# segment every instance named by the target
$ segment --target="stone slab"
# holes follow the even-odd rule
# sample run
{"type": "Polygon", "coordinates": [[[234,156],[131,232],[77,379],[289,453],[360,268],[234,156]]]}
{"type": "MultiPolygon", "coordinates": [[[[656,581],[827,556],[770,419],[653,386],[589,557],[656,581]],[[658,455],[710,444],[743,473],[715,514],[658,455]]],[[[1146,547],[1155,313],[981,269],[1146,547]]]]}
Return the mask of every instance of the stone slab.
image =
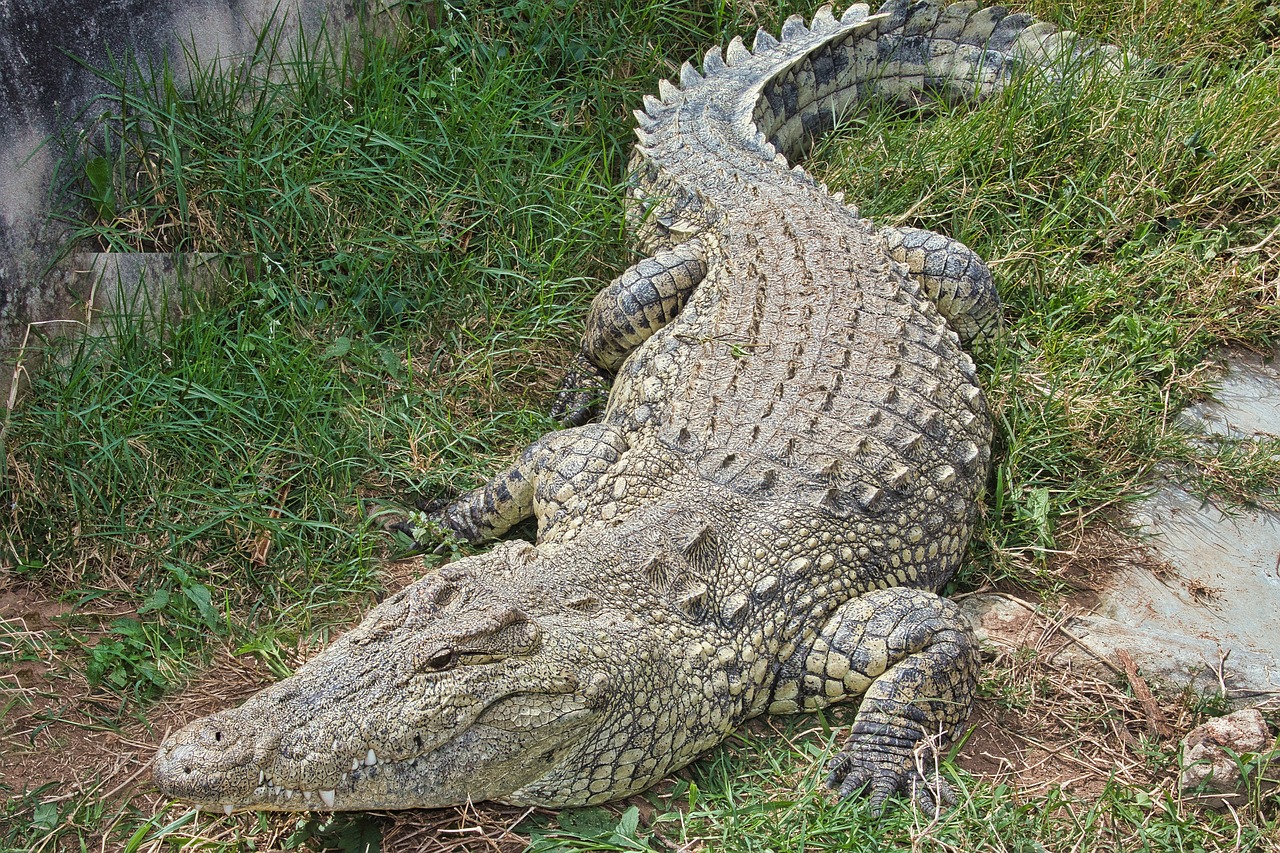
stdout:
{"type": "MultiPolygon", "coordinates": [[[[1106,668],[1116,673],[1119,651],[1131,656],[1144,677],[1153,677],[1175,687],[1190,685],[1203,694],[1225,697],[1234,704],[1280,703],[1280,514],[1262,508],[1234,506],[1194,495],[1176,481],[1177,471],[1169,470],[1151,497],[1134,506],[1128,519],[1152,560],[1115,566],[1088,613],[1074,612],[1069,603],[1053,614],[1031,602],[995,594],[969,596],[962,606],[982,639],[1002,646],[1039,648],[1056,661],[1091,669],[1106,668]]],[[[1213,398],[1190,407],[1179,416],[1179,423],[1204,435],[1203,442],[1254,441],[1280,436],[1280,363],[1272,356],[1234,352],[1225,359],[1225,369],[1213,398]]]]}

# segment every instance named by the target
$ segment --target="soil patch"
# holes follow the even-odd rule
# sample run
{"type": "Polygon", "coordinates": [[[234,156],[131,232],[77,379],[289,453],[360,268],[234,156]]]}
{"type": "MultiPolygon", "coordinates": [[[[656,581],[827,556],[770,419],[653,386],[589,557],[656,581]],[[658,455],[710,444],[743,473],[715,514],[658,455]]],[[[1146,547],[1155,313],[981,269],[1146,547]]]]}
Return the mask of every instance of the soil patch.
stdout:
{"type": "MultiPolygon", "coordinates": [[[[208,670],[182,691],[148,707],[145,718],[128,718],[118,697],[91,688],[80,674],[67,672],[46,640],[66,618],[70,609],[27,588],[0,591],[0,612],[10,633],[0,636],[10,654],[0,657],[0,680],[9,710],[0,739],[6,759],[0,781],[14,795],[40,788],[43,802],[68,800],[86,794],[117,807],[128,799],[133,807],[167,822],[183,816],[189,807],[166,803],[152,787],[147,770],[156,747],[168,731],[210,712],[235,705],[274,678],[254,657],[219,650],[208,670]]],[[[1195,723],[1182,702],[1162,703],[1164,731],[1153,730],[1149,710],[1119,667],[1109,680],[1051,664],[1052,651],[1070,640],[1054,633],[1054,626],[1028,622],[1022,647],[991,652],[983,668],[982,696],[971,720],[971,732],[958,757],[958,765],[986,782],[1008,784],[1019,798],[1033,798],[1056,786],[1087,799],[1101,794],[1110,779],[1147,789],[1172,784],[1174,766],[1166,759],[1175,741],[1195,723]]],[[[532,811],[484,803],[448,809],[388,813],[369,817],[290,816],[270,819],[265,827],[255,815],[200,815],[187,828],[203,839],[228,841],[252,837],[260,849],[279,849],[304,834],[332,837],[343,832],[360,832],[360,820],[378,824],[384,851],[522,851],[529,840],[515,829],[532,811]]],[[[1104,536],[1082,543],[1058,570],[1074,591],[1071,607],[1084,602],[1119,553],[1115,539],[1104,536]]],[[[388,564],[385,579],[390,589],[401,587],[423,573],[420,560],[388,564]]]]}

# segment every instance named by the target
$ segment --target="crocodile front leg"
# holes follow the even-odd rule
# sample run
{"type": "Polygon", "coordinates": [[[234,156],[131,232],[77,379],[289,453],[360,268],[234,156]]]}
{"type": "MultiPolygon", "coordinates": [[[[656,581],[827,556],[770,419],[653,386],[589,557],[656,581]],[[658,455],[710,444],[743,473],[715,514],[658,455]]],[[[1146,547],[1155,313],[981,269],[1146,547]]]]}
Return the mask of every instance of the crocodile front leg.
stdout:
{"type": "Polygon", "coordinates": [[[603,473],[620,460],[628,444],[618,429],[607,425],[593,424],[577,428],[548,433],[527,447],[510,467],[494,476],[483,486],[470,492],[442,508],[435,521],[472,543],[497,537],[536,512],[539,519],[539,534],[600,483],[603,473]]]}
{"type": "Polygon", "coordinates": [[[940,735],[945,744],[969,716],[978,667],[976,639],[957,605],[930,592],[897,587],[873,591],[840,606],[808,644],[798,650],[782,667],[772,695],[771,714],[816,710],[857,695],[864,696],[850,734],[841,752],[830,763],[827,784],[847,797],[866,787],[874,813],[879,813],[889,796],[908,791],[922,808],[932,809],[936,794],[945,801],[951,796],[940,780],[928,780],[917,770],[916,751],[934,748],[927,739],[940,735]]]}
{"type": "Polygon", "coordinates": [[[701,240],[693,239],[637,262],[597,294],[588,315],[581,350],[573,366],[565,376],[551,413],[554,418],[568,425],[583,424],[593,416],[607,393],[611,376],[633,350],[654,333],[676,317],[694,290],[706,275],[706,252],[701,240]]]}

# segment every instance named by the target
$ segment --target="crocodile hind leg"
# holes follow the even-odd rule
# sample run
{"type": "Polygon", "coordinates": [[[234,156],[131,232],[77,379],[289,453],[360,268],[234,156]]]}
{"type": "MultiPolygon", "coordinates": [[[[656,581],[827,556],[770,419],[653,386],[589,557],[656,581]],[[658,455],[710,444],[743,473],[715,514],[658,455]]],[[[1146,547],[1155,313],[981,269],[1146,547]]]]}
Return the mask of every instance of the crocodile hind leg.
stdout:
{"type": "Polygon", "coordinates": [[[940,312],[959,336],[962,344],[974,351],[979,351],[998,334],[1001,320],[1001,305],[989,268],[978,255],[958,240],[925,229],[884,227],[880,230],[885,238],[890,256],[895,260],[906,265],[910,274],[925,290],[940,312]]]}
{"type": "Polygon", "coordinates": [[[917,752],[933,750],[935,735],[944,743],[952,739],[969,714],[978,668],[976,641],[957,605],[930,592],[898,587],[873,591],[843,604],[830,616],[813,639],[784,663],[774,687],[769,712],[814,711],[846,698],[864,696],[844,749],[829,763],[827,784],[845,797],[866,788],[873,811],[879,813],[888,797],[900,791],[908,793],[926,810],[952,797],[941,780],[931,780],[917,767],[917,752]]]}
{"type": "Polygon", "coordinates": [[[705,249],[699,240],[692,239],[637,262],[597,294],[588,315],[581,351],[564,378],[551,415],[567,425],[579,425],[590,419],[607,393],[611,376],[636,347],[677,315],[706,273],[705,249]]]}
{"type": "Polygon", "coordinates": [[[620,459],[627,448],[626,440],[619,431],[609,425],[594,424],[546,434],[525,449],[512,466],[494,476],[485,484],[443,507],[433,520],[471,543],[497,537],[536,512],[539,519],[539,534],[550,523],[557,522],[573,510],[585,494],[600,483],[603,474],[620,459]]]}

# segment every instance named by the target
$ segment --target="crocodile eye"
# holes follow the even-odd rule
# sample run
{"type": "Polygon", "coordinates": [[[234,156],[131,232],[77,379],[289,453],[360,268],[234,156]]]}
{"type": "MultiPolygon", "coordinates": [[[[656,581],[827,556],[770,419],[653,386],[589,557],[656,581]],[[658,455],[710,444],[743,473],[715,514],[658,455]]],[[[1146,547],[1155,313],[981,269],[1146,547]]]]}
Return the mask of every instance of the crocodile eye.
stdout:
{"type": "Polygon", "coordinates": [[[415,668],[420,671],[440,671],[452,667],[457,661],[457,654],[451,650],[443,650],[415,660],[415,668]]]}

